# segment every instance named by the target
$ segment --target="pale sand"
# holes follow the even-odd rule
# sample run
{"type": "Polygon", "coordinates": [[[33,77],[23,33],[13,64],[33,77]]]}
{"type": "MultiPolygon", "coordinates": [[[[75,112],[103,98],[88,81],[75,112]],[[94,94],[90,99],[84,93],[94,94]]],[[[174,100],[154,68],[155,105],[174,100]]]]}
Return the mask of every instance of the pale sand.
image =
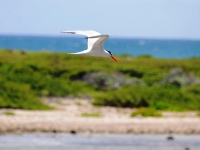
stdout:
{"type": "Polygon", "coordinates": [[[130,117],[130,115],[135,109],[126,108],[102,107],[95,107],[91,105],[89,100],[80,99],[58,98],[51,98],[50,100],[45,99],[46,102],[49,103],[57,108],[57,110],[49,111],[35,111],[3,109],[0,110],[0,133],[4,133],[13,132],[17,133],[26,132],[72,132],[107,133],[153,133],[157,134],[164,133],[170,133],[193,134],[200,134],[200,117],[197,117],[195,112],[173,113],[167,112],[163,112],[163,117],[157,118],[150,117],[146,118],[138,116],[139,117],[130,117]],[[81,113],[97,113],[102,115],[99,117],[83,117],[81,113]],[[12,111],[15,115],[12,116],[3,114],[7,111],[12,111]]]}

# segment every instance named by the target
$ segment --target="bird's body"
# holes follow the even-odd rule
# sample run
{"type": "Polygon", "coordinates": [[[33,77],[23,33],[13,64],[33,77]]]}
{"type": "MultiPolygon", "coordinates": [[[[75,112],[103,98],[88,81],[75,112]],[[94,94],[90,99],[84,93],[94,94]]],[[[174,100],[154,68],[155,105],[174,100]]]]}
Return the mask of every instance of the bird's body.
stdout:
{"type": "Polygon", "coordinates": [[[87,36],[88,40],[88,45],[87,43],[88,47],[87,50],[82,50],[84,51],[73,53],[69,53],[72,54],[78,54],[94,56],[110,57],[113,58],[117,63],[117,60],[110,51],[104,49],[103,46],[103,45],[105,41],[109,36],[110,35],[102,35],[99,33],[95,31],[89,30],[75,30],[71,31],[62,31],[61,33],[79,34],[81,34],[87,36]]]}

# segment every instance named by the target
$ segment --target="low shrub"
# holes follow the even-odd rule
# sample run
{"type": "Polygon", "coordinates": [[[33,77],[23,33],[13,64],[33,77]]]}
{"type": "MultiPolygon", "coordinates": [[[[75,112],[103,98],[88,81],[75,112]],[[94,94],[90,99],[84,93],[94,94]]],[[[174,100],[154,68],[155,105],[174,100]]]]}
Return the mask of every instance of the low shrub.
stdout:
{"type": "Polygon", "coordinates": [[[143,87],[139,86],[125,87],[115,91],[111,91],[105,92],[95,96],[95,100],[93,102],[94,105],[104,105],[122,107],[147,107],[159,110],[169,110],[173,111],[192,110],[200,110],[200,98],[199,94],[196,94],[197,91],[198,93],[198,85],[195,89],[195,87],[180,88],[172,85],[166,85],[164,86],[143,87]],[[193,92],[195,91],[195,94],[193,92]]]}
{"type": "Polygon", "coordinates": [[[93,102],[94,105],[102,105],[109,106],[126,107],[148,107],[149,105],[148,98],[148,94],[146,94],[146,93],[148,89],[147,87],[136,86],[133,86],[129,87],[124,87],[118,90],[105,92],[95,96],[95,100],[93,102]]]}
{"type": "Polygon", "coordinates": [[[0,79],[0,108],[6,108],[25,109],[33,109],[31,110],[38,109],[44,110],[47,109],[52,109],[52,107],[46,105],[41,102],[38,98],[31,90],[28,84],[20,84],[12,82],[7,81],[0,79]]]}

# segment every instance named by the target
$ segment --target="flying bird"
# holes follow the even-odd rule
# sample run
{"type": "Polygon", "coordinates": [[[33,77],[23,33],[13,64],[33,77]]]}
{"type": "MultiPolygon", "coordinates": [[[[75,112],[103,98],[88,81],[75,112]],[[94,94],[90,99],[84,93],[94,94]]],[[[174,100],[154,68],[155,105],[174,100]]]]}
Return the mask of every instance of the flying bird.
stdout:
{"type": "Polygon", "coordinates": [[[75,30],[71,31],[62,31],[61,33],[77,34],[81,34],[87,36],[88,41],[87,46],[87,50],[84,50],[79,52],[73,53],[69,53],[71,54],[75,54],[86,55],[95,56],[110,57],[117,62],[118,61],[110,51],[104,49],[103,46],[103,45],[105,41],[109,36],[110,35],[103,35],[95,31],[89,30],[75,30]]]}

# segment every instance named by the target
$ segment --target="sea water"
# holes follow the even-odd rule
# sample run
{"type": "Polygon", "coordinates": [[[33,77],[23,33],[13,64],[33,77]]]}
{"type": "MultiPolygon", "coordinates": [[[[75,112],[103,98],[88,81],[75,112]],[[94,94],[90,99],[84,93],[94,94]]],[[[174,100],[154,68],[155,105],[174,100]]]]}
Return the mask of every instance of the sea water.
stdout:
{"type": "Polygon", "coordinates": [[[34,133],[28,134],[12,134],[0,135],[0,150],[200,150],[200,135],[172,135],[162,134],[158,135],[150,134],[79,134],[49,133],[34,133]],[[171,138],[171,140],[168,139],[169,135],[171,138]]]}
{"type": "MultiPolygon", "coordinates": [[[[135,56],[144,55],[150,55],[157,58],[181,58],[200,57],[200,40],[174,40],[152,39],[144,39],[111,37],[106,40],[104,45],[105,49],[110,51],[116,55],[125,55],[123,54],[135,56]]],[[[62,36],[58,37],[54,36],[24,36],[0,35],[0,48],[3,49],[25,50],[28,51],[39,51],[62,52],[67,53],[72,52],[76,52],[81,51],[87,49],[87,39],[83,36],[62,36]]]]}

